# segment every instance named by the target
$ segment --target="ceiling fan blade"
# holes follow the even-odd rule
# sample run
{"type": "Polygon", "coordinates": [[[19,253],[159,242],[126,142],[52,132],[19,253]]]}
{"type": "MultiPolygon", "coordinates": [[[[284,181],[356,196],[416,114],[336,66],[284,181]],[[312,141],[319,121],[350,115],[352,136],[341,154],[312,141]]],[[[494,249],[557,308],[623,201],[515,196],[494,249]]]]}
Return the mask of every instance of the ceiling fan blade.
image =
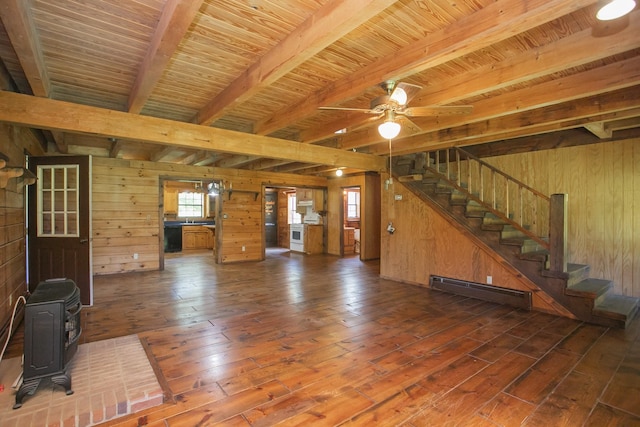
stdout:
{"type": "Polygon", "coordinates": [[[330,110],[349,111],[360,112],[368,114],[381,114],[379,113],[381,112],[370,109],[353,108],[341,107],[318,107],[319,109],[324,110],[330,110]]]}
{"type": "Polygon", "coordinates": [[[405,109],[401,114],[411,117],[424,117],[431,116],[454,115],[459,115],[468,114],[472,112],[474,106],[468,105],[463,105],[459,106],[433,106],[411,107],[405,109]]]}
{"type": "Polygon", "coordinates": [[[405,116],[397,116],[396,119],[402,126],[401,131],[401,136],[407,136],[422,132],[422,129],[414,122],[405,116]]]}
{"type": "Polygon", "coordinates": [[[422,88],[421,86],[415,85],[408,83],[400,82],[396,84],[396,85],[390,96],[390,99],[394,100],[401,106],[407,105],[413,98],[422,88]]]}

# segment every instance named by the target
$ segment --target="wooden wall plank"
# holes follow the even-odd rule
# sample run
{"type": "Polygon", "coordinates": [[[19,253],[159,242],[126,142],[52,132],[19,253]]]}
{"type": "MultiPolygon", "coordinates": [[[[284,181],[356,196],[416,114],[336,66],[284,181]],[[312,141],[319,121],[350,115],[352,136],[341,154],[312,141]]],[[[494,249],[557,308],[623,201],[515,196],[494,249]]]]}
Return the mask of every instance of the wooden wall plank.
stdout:
{"type": "Polygon", "coordinates": [[[610,142],[486,158],[488,162],[531,186],[548,194],[566,192],[569,196],[569,263],[590,264],[592,277],[614,280],[615,292],[626,295],[640,296],[640,271],[637,265],[640,254],[640,230],[638,222],[640,217],[640,154],[638,138],[622,141],[610,142]],[[534,175],[525,171],[535,169],[534,175]]]}
{"type": "MultiPolygon", "coordinates": [[[[10,179],[5,188],[0,188],[0,342],[4,342],[6,338],[4,327],[8,325],[13,308],[19,296],[25,295],[27,291],[26,274],[26,253],[25,244],[26,240],[25,211],[24,207],[25,199],[24,187],[19,183],[19,179],[10,179]]],[[[7,164],[11,166],[25,166],[24,147],[38,146],[38,142],[33,133],[5,124],[0,124],[0,152],[8,158],[7,164]]]]}
{"type": "MultiPolygon", "coordinates": [[[[381,256],[380,275],[383,277],[427,287],[431,275],[435,275],[480,283],[487,283],[486,276],[491,276],[494,285],[533,292],[533,305],[535,309],[571,317],[561,306],[540,291],[538,287],[507,265],[493,251],[479,247],[465,234],[453,226],[445,219],[400,183],[394,184],[388,191],[402,196],[402,200],[398,201],[392,212],[387,203],[383,202],[382,213],[382,223],[386,225],[393,211],[395,232],[391,234],[384,232],[381,237],[381,256]]],[[[383,194],[382,200],[389,200],[383,194]]]]}
{"type": "Polygon", "coordinates": [[[287,186],[304,185],[312,187],[326,187],[326,178],[218,168],[101,158],[93,158],[93,236],[94,258],[93,266],[95,274],[109,274],[128,271],[157,270],[162,247],[160,235],[162,224],[160,216],[160,179],[214,179],[223,181],[226,189],[233,188],[231,197],[226,193],[221,196],[223,214],[227,215],[227,219],[219,219],[218,225],[222,231],[218,249],[218,259],[225,263],[263,259],[263,186],[287,186]],[[138,259],[133,259],[133,253],[138,253],[138,259]]]}

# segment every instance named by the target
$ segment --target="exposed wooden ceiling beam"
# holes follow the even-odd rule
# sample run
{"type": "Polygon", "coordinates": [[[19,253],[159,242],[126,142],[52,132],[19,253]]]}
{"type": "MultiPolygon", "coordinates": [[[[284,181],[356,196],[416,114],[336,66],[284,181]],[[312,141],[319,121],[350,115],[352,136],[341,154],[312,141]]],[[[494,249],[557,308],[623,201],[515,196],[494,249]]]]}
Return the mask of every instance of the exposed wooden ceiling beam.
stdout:
{"type": "Polygon", "coordinates": [[[262,121],[255,128],[256,134],[267,135],[315,113],[320,106],[331,105],[357,95],[387,79],[399,79],[483,48],[592,4],[594,0],[579,0],[572,2],[561,0],[533,0],[525,2],[518,0],[506,0],[492,3],[467,17],[456,22],[411,44],[387,57],[382,58],[321,90],[262,121]]]}
{"type": "Polygon", "coordinates": [[[59,153],[63,154],[67,154],[69,149],[64,132],[56,131],[51,131],[51,134],[54,142],[59,153]]]}
{"type": "Polygon", "coordinates": [[[339,39],[388,7],[397,0],[332,0],[319,9],[316,13],[307,19],[276,46],[261,57],[201,110],[197,114],[193,121],[200,124],[209,125],[219,118],[228,110],[246,100],[258,92],[276,81],[293,69],[315,55],[327,46],[339,39]]]}
{"type": "Polygon", "coordinates": [[[275,172],[288,173],[292,172],[296,172],[305,169],[320,166],[317,164],[310,164],[304,163],[294,162],[286,165],[280,166],[277,167],[272,170],[275,172]]]}
{"type": "Polygon", "coordinates": [[[167,147],[161,148],[161,149],[153,153],[150,157],[150,161],[154,162],[158,162],[170,154],[175,150],[175,147],[169,146],[167,147]]]}
{"type": "Polygon", "coordinates": [[[635,128],[640,126],[640,114],[636,115],[638,116],[625,119],[621,119],[612,121],[606,123],[605,127],[614,131],[635,128]]]}
{"type": "MultiPolygon", "coordinates": [[[[489,65],[448,78],[446,85],[436,85],[423,88],[410,105],[430,105],[447,104],[520,83],[527,80],[585,64],[639,47],[640,43],[637,35],[640,30],[640,10],[629,15],[628,24],[625,28],[606,37],[595,37],[591,28],[585,30],[535,49],[525,51],[509,57],[500,63],[489,65]]],[[[300,132],[300,141],[305,142],[313,142],[333,136],[333,129],[348,128],[351,132],[364,124],[370,123],[371,116],[365,114],[349,113],[345,112],[344,119],[310,128],[300,132]]]]}
{"type": "MultiPolygon", "coordinates": [[[[620,89],[631,87],[640,84],[640,57],[634,57],[629,59],[543,83],[535,86],[512,91],[477,102],[472,113],[463,117],[445,117],[420,121],[414,120],[423,130],[433,131],[457,127],[467,123],[484,121],[511,114],[547,107],[547,112],[551,111],[550,106],[620,89]]],[[[346,135],[341,138],[340,145],[343,149],[357,148],[369,145],[373,142],[384,143],[383,139],[372,132],[366,133],[346,135]]],[[[424,139],[421,135],[427,131],[406,139],[415,141],[422,145],[424,139]]],[[[623,100],[634,95],[620,95],[623,100]]]]}
{"type": "Polygon", "coordinates": [[[248,166],[248,169],[253,170],[265,170],[270,169],[289,163],[289,162],[285,160],[271,159],[261,159],[248,166]]]}
{"type": "Polygon", "coordinates": [[[173,56],[178,46],[184,37],[199,10],[203,0],[168,0],[165,5],[154,34],[131,91],[128,102],[128,111],[132,113],[139,113],[150,96],[155,86],[160,79],[167,65],[173,56]]]}
{"type": "Polygon", "coordinates": [[[193,165],[200,166],[205,166],[213,164],[214,162],[218,160],[221,156],[217,153],[205,152],[206,156],[206,157],[193,163],[193,165]]]}
{"type": "MultiPolygon", "coordinates": [[[[529,136],[506,141],[498,141],[488,144],[475,145],[464,147],[464,149],[477,157],[486,157],[546,150],[597,143],[603,142],[601,139],[581,128],[560,131],[550,134],[529,136]]],[[[624,140],[640,137],[640,129],[629,129],[615,134],[609,141],[624,140]]]]}
{"type": "Polygon", "coordinates": [[[381,157],[361,153],[345,152],[337,149],[227,130],[193,124],[105,109],[2,91],[0,95],[0,121],[37,128],[70,132],[102,135],[110,137],[143,141],[171,146],[281,159],[318,164],[326,164],[363,170],[380,171],[386,170],[386,160],[381,157]]]}
{"type": "Polygon", "coordinates": [[[629,23],[623,30],[605,37],[594,37],[592,27],[548,44],[513,55],[497,64],[491,64],[447,79],[446,85],[435,85],[424,88],[412,101],[411,105],[447,104],[507,87],[572,68],[587,64],[640,47],[640,10],[629,15],[629,23]]]}
{"type": "Polygon", "coordinates": [[[3,90],[18,91],[17,86],[15,82],[8,71],[4,63],[0,59],[0,89],[3,90]]]}
{"type": "MultiPolygon", "coordinates": [[[[490,136],[477,135],[465,137],[458,139],[447,138],[437,139],[425,139],[423,150],[437,149],[455,146],[460,147],[511,140],[526,137],[538,135],[543,136],[565,131],[566,130],[582,128],[589,122],[590,118],[569,118],[569,119],[536,125],[531,125],[521,128],[511,128],[502,132],[496,133],[490,136]]],[[[602,119],[610,119],[628,114],[638,115],[640,112],[636,109],[599,115],[595,118],[602,119]]],[[[413,146],[409,148],[393,145],[393,151],[394,155],[410,154],[419,151],[413,146]]],[[[380,145],[375,150],[371,150],[372,153],[388,154],[388,147],[385,148],[380,145]]]]}
{"type": "Polygon", "coordinates": [[[238,168],[248,163],[255,161],[259,157],[255,156],[239,155],[234,155],[220,160],[215,162],[214,165],[221,168],[238,168]]]}
{"type": "Polygon", "coordinates": [[[604,122],[598,122],[594,123],[589,123],[584,125],[585,129],[586,129],[590,132],[596,136],[601,139],[606,139],[611,137],[613,132],[611,129],[607,129],[604,122]]]}
{"type": "Polygon", "coordinates": [[[31,88],[34,95],[42,97],[48,97],[50,93],[50,81],[43,61],[43,57],[30,8],[30,2],[21,0],[5,0],[0,3],[0,16],[31,88]]]}
{"type": "Polygon", "coordinates": [[[209,153],[203,150],[199,150],[184,158],[180,163],[185,164],[194,165],[207,159],[210,157],[209,153]]]}
{"type": "MultiPolygon", "coordinates": [[[[602,120],[615,120],[640,115],[640,111],[635,106],[640,100],[640,90],[624,91],[625,90],[586,98],[566,104],[560,104],[551,106],[455,127],[442,129],[393,142],[393,149],[396,154],[414,152],[423,150],[429,147],[458,146],[493,142],[499,140],[521,137],[537,133],[548,133],[570,128],[581,127],[590,122],[602,120]]],[[[382,142],[368,148],[368,152],[375,154],[388,154],[388,142],[382,142]]]]}

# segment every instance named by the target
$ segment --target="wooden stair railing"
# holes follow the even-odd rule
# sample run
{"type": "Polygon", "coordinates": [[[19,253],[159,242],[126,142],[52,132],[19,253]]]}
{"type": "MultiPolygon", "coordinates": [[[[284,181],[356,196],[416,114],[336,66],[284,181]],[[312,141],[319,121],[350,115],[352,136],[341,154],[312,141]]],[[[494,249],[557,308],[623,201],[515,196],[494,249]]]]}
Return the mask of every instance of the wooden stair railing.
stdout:
{"type": "Polygon", "coordinates": [[[435,175],[478,204],[532,240],[549,253],[549,269],[558,272],[567,272],[566,251],[566,195],[555,195],[551,198],[460,148],[455,147],[427,152],[424,168],[435,175]]]}
{"type": "Polygon", "coordinates": [[[578,319],[605,326],[626,327],[638,311],[640,304],[640,298],[614,294],[612,281],[589,278],[589,265],[569,264],[567,258],[567,195],[557,194],[548,197],[490,165],[457,148],[451,148],[396,158],[393,168],[394,177],[421,198],[430,204],[459,228],[469,231],[479,243],[492,250],[546,293],[578,319]]]}

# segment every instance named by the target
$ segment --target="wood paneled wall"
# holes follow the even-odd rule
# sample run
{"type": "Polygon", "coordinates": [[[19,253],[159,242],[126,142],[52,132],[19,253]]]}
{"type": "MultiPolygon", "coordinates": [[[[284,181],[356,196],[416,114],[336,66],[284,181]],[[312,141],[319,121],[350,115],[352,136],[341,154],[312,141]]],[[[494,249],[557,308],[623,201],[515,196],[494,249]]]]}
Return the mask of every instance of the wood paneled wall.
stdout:
{"type": "Polygon", "coordinates": [[[381,276],[386,278],[428,287],[430,275],[435,275],[480,283],[487,283],[487,276],[492,276],[493,285],[533,292],[533,304],[535,309],[570,317],[572,315],[539,290],[537,286],[506,265],[491,251],[478,246],[465,234],[450,223],[396,180],[387,190],[382,189],[382,223],[384,230],[391,220],[396,230],[392,235],[384,231],[381,238],[381,276]],[[402,200],[393,200],[396,195],[402,200]]]}
{"type": "Polygon", "coordinates": [[[129,271],[155,270],[159,269],[163,246],[161,239],[161,179],[214,179],[224,181],[226,188],[234,190],[229,198],[229,192],[221,196],[222,204],[217,223],[218,249],[217,254],[219,262],[231,262],[263,259],[264,238],[262,212],[264,204],[263,186],[292,186],[299,185],[322,187],[327,185],[326,179],[321,177],[304,177],[297,175],[249,171],[103,158],[94,157],[93,162],[93,234],[94,274],[107,274],[129,271]]]}
{"type": "MultiPolygon", "coordinates": [[[[482,159],[546,194],[565,193],[569,194],[569,262],[591,265],[591,277],[613,280],[616,293],[640,297],[640,140],[636,140],[588,145],[482,159]]],[[[381,273],[384,277],[427,286],[430,274],[486,283],[486,276],[491,275],[495,284],[519,288],[523,281],[486,253],[481,250],[409,192],[396,182],[394,191],[382,190],[383,210],[383,230],[389,220],[393,220],[397,230],[393,236],[383,231],[382,240],[381,273]],[[394,202],[393,193],[402,194],[403,200],[394,202]]],[[[538,300],[537,307],[545,305],[538,300]]]]}
{"type": "Polygon", "coordinates": [[[157,172],[147,167],[135,168],[127,161],[94,157],[93,161],[92,174],[92,189],[93,273],[98,275],[132,271],[155,270],[159,268],[160,217],[158,213],[160,186],[157,172]]]}
{"type": "MultiPolygon", "coordinates": [[[[25,295],[27,291],[26,276],[26,260],[25,187],[21,178],[13,178],[8,181],[6,188],[0,188],[0,342],[4,343],[5,337],[4,332],[9,323],[13,308],[19,296],[25,295]]],[[[13,167],[25,167],[24,151],[27,150],[34,155],[42,155],[42,149],[36,137],[30,130],[0,123],[0,152],[8,158],[7,165],[13,167]]]]}
{"type": "Polygon", "coordinates": [[[484,160],[546,194],[568,193],[568,212],[569,222],[568,241],[569,263],[590,264],[592,277],[613,280],[616,293],[640,297],[640,138],[624,141],[610,142],[488,158],[484,160]]]}

